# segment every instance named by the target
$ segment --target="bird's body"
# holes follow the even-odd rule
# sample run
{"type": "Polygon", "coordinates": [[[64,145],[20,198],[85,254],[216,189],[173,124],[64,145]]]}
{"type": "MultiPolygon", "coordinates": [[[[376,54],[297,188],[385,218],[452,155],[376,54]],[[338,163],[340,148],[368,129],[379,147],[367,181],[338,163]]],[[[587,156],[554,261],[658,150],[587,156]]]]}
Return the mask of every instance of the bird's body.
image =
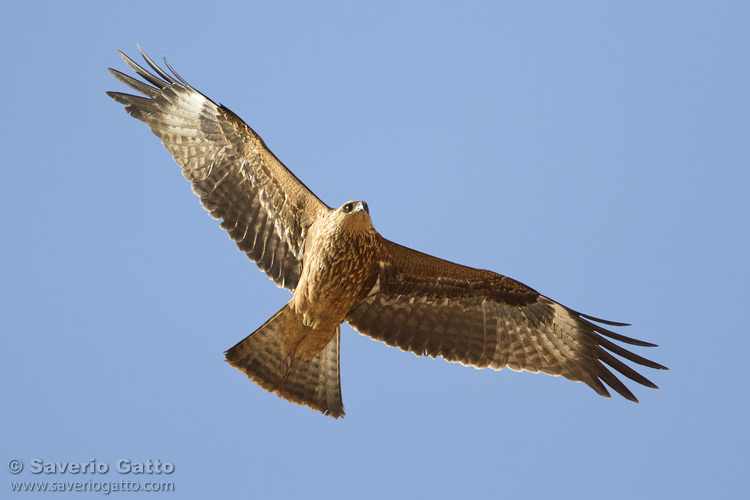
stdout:
{"type": "MultiPolygon", "coordinates": [[[[363,291],[366,283],[376,265],[376,233],[366,209],[347,212],[338,209],[317,220],[308,230],[300,280],[289,303],[304,327],[302,340],[294,337],[288,343],[301,342],[293,356],[308,359],[317,354],[327,345],[359,296],[363,291]]],[[[351,202],[345,206],[357,203],[360,207],[363,202],[351,202]]],[[[284,343],[282,349],[288,349],[284,343]]]]}
{"type": "Polygon", "coordinates": [[[326,328],[338,326],[345,320],[347,314],[360,294],[376,266],[377,236],[369,216],[365,210],[347,213],[337,210],[315,222],[308,232],[303,260],[304,264],[301,277],[292,299],[296,310],[305,316],[306,322],[326,328]]]}
{"type": "Polygon", "coordinates": [[[582,314],[545,297],[524,284],[491,271],[470,268],[415,251],[387,240],[374,229],[366,202],[354,201],[333,210],[321,201],[274,156],[260,137],[228,108],[218,105],[190,86],[167,64],[172,76],[142,54],[156,76],[121,54],[124,60],[147,84],[117,71],[109,70],[121,81],[144,96],[107,92],[134,117],[146,123],[172,154],[203,204],[247,256],[278,285],[294,292],[291,300],[251,335],[227,351],[227,360],[264,388],[288,400],[303,404],[336,418],[343,415],[339,371],[340,325],[345,321],[361,333],[406,351],[481,368],[524,370],[551,374],[586,383],[602,396],[609,396],[606,384],[629,400],[638,400],[605,365],[644,386],[657,387],[611,353],[636,363],[656,369],[666,369],[607,339],[645,347],[653,344],[625,337],[600,325],[626,326],[582,314]]]}

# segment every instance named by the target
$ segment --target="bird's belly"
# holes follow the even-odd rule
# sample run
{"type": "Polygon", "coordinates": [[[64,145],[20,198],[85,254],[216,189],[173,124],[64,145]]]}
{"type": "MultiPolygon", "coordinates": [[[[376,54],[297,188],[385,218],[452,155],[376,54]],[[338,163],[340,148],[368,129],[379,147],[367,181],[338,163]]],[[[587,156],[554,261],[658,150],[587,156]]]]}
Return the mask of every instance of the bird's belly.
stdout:
{"type": "Polygon", "coordinates": [[[312,265],[304,269],[299,283],[294,295],[295,309],[301,315],[306,326],[325,329],[334,328],[344,321],[349,311],[359,296],[368,276],[369,266],[363,266],[361,260],[344,258],[329,259],[324,256],[312,265]]]}
{"type": "Polygon", "coordinates": [[[295,357],[309,360],[325,348],[333,337],[357,298],[363,282],[356,273],[326,272],[320,269],[320,272],[308,273],[303,272],[291,302],[294,312],[294,324],[287,325],[284,339],[281,347],[283,352],[291,353],[295,357]]]}

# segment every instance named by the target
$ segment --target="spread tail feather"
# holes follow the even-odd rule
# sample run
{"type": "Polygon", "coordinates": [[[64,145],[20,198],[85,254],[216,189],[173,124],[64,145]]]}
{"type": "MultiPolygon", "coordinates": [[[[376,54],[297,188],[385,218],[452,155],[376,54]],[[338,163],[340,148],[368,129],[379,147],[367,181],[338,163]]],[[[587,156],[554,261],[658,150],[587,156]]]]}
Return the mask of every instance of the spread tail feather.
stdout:
{"type": "Polygon", "coordinates": [[[338,418],[345,415],[341,396],[339,366],[340,326],[333,337],[323,350],[309,360],[293,357],[291,353],[283,353],[281,347],[284,332],[285,320],[289,314],[294,314],[287,304],[256,331],[227,351],[226,360],[234,367],[245,373],[253,382],[285,399],[311,408],[331,417],[338,418]]]}

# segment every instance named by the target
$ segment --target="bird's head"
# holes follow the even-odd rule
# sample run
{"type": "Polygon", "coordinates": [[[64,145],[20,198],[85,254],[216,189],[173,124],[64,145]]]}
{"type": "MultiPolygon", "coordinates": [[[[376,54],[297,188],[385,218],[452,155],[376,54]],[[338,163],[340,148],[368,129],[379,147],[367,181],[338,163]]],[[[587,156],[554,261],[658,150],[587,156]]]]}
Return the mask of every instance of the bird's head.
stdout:
{"type": "Polygon", "coordinates": [[[335,211],[335,217],[340,225],[341,224],[352,229],[356,228],[363,229],[367,229],[372,228],[372,222],[369,215],[369,209],[367,203],[363,201],[349,201],[344,204],[335,211]]]}
{"type": "Polygon", "coordinates": [[[350,201],[342,205],[338,210],[345,214],[355,214],[359,212],[364,212],[369,215],[369,209],[367,203],[363,201],[350,201]]]}

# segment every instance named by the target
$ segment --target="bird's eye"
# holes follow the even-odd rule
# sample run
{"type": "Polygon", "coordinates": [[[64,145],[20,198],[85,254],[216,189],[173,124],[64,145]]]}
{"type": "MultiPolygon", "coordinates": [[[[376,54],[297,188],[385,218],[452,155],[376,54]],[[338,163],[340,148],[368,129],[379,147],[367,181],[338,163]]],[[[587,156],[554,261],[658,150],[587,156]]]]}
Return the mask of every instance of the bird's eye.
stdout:
{"type": "Polygon", "coordinates": [[[344,207],[344,212],[348,213],[352,211],[353,209],[353,204],[351,203],[347,203],[344,207]]]}

